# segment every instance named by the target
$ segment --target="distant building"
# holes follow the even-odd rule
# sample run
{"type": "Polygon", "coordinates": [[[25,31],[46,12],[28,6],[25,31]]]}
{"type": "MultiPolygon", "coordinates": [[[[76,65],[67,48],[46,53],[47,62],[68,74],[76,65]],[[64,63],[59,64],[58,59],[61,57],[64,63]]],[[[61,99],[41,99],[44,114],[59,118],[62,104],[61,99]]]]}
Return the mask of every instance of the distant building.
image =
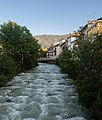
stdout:
{"type": "Polygon", "coordinates": [[[51,58],[56,57],[58,57],[60,53],[60,42],[56,42],[50,46],[47,53],[47,57],[51,58]]]}
{"type": "Polygon", "coordinates": [[[47,53],[47,57],[51,58],[55,58],[59,57],[59,56],[65,49],[69,50],[73,50],[74,48],[78,47],[77,42],[77,38],[82,34],[84,35],[84,39],[85,39],[89,36],[93,34],[100,33],[102,33],[102,18],[100,18],[96,20],[91,20],[93,21],[89,20],[88,22],[85,26],[80,28],[79,32],[74,31],[73,33],[69,34],[68,34],[67,38],[64,39],[60,41],[56,42],[50,46],[47,53]]]}
{"type": "MultiPolygon", "coordinates": [[[[74,42],[78,39],[76,38],[80,36],[79,33],[75,32],[71,33],[73,34],[69,34],[67,39],[68,45],[68,50],[73,50],[74,47],[76,42],[74,42]]],[[[77,47],[77,46],[76,45],[76,47],[77,47]]]]}
{"type": "Polygon", "coordinates": [[[63,40],[56,42],[52,45],[50,47],[48,50],[47,57],[52,58],[58,58],[61,53],[62,53],[65,48],[66,50],[68,46],[67,45],[67,41],[68,40],[64,39],[63,40]]]}
{"type": "Polygon", "coordinates": [[[39,48],[40,54],[42,57],[46,57],[47,51],[48,53],[48,48],[45,47],[40,49],[39,48]]]}
{"type": "Polygon", "coordinates": [[[53,57],[53,45],[52,45],[48,48],[47,55],[48,58],[53,57]]]}
{"type": "Polygon", "coordinates": [[[41,48],[43,52],[47,52],[48,50],[48,48],[44,47],[45,48],[41,48]]]}
{"type": "Polygon", "coordinates": [[[60,44],[61,52],[62,52],[66,49],[68,49],[67,39],[65,39],[61,41],[60,44]]]}

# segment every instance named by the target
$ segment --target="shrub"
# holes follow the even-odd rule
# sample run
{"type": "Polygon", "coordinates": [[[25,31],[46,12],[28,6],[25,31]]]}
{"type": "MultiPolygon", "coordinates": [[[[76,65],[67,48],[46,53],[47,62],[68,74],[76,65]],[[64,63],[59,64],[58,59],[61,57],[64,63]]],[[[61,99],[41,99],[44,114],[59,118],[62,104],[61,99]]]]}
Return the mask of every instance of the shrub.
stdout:
{"type": "Polygon", "coordinates": [[[3,55],[0,59],[0,86],[6,85],[5,84],[9,81],[10,81],[15,74],[17,74],[17,68],[16,64],[12,59],[12,58],[6,55],[3,55]]]}

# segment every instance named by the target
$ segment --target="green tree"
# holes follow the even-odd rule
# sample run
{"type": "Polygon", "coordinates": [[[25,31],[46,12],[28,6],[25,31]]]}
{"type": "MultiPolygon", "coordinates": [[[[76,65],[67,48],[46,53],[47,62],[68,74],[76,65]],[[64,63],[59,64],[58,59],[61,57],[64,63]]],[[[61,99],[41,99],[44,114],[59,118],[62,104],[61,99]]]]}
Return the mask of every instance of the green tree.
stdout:
{"type": "Polygon", "coordinates": [[[0,87],[3,86],[13,78],[13,76],[17,74],[17,68],[16,64],[11,57],[6,55],[7,54],[3,54],[1,58],[0,56],[0,87]]]}
{"type": "Polygon", "coordinates": [[[78,46],[77,55],[79,59],[78,59],[80,71],[79,78],[80,76],[80,83],[78,88],[79,92],[79,100],[82,104],[83,105],[90,109],[94,114],[96,116],[100,116],[101,119],[102,115],[102,101],[101,103],[102,99],[102,35],[97,35],[99,34],[95,35],[94,35],[90,38],[88,38],[85,40],[82,38],[78,40],[78,46]]]}
{"type": "Polygon", "coordinates": [[[97,35],[93,35],[93,36],[86,39],[85,40],[83,35],[82,35],[77,39],[77,43],[76,43],[78,47],[72,50],[74,51],[70,52],[72,51],[68,51],[63,54],[62,55],[59,60],[59,65],[63,71],[67,73],[74,79],[76,84],[77,84],[78,88],[78,98],[79,102],[82,106],[86,107],[90,110],[97,120],[101,120],[102,118],[102,34],[95,34],[97,35]]]}
{"type": "Polygon", "coordinates": [[[4,46],[5,52],[14,59],[18,66],[20,66],[20,68],[21,70],[28,69],[37,65],[38,50],[40,47],[40,46],[37,41],[35,38],[34,40],[34,38],[30,32],[25,26],[23,27],[14,22],[9,21],[8,23],[3,23],[5,24],[1,25],[0,34],[1,32],[1,40],[4,46]]]}
{"type": "Polygon", "coordinates": [[[77,61],[74,56],[75,53],[67,50],[65,50],[60,56],[58,60],[56,61],[58,61],[58,65],[59,65],[62,71],[63,72],[68,74],[72,77],[70,78],[76,79],[77,78],[77,74],[78,70],[77,72],[78,66],[78,65],[77,61]]]}

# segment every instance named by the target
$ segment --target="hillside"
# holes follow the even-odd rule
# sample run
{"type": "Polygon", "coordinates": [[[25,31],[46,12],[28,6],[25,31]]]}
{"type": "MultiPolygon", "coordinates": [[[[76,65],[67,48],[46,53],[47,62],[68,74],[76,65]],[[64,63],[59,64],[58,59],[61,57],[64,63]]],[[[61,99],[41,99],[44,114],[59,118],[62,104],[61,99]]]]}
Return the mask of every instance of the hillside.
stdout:
{"type": "Polygon", "coordinates": [[[52,46],[50,45],[57,41],[59,41],[67,37],[67,35],[38,35],[33,37],[35,38],[36,40],[37,38],[39,45],[40,43],[42,48],[52,46]]]}

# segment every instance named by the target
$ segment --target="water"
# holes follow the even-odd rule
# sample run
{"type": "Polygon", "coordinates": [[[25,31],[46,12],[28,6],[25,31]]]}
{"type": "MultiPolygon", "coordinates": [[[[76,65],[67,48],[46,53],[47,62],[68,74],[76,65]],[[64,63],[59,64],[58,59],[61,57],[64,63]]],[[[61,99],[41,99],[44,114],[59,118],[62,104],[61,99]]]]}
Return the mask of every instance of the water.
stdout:
{"type": "Polygon", "coordinates": [[[38,67],[31,70],[25,73],[22,73],[15,77],[7,86],[0,89],[0,120],[88,120],[86,112],[81,109],[78,105],[76,87],[72,84],[72,80],[68,78],[66,74],[62,74],[60,73],[60,69],[55,65],[43,63],[40,63],[38,67]]]}

